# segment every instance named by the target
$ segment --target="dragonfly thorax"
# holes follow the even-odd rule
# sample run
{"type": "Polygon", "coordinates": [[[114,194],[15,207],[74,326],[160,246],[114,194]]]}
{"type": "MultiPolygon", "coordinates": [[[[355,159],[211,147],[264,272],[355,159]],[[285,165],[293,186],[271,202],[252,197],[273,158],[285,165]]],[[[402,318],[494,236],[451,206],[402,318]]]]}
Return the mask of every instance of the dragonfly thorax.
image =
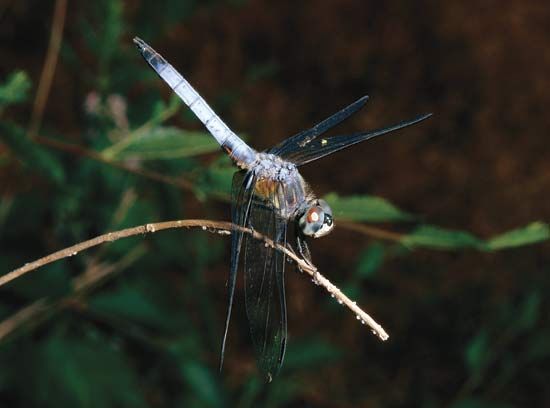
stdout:
{"type": "Polygon", "coordinates": [[[276,155],[268,153],[258,153],[255,161],[252,167],[257,177],[268,178],[277,181],[285,182],[289,179],[295,178],[300,176],[296,167],[293,163],[284,160],[276,155]]]}
{"type": "Polygon", "coordinates": [[[280,217],[289,219],[294,218],[299,214],[303,212],[313,198],[309,188],[294,164],[284,160],[275,155],[267,153],[258,153],[257,158],[252,168],[256,182],[255,183],[255,194],[262,199],[279,212],[280,217]]]}

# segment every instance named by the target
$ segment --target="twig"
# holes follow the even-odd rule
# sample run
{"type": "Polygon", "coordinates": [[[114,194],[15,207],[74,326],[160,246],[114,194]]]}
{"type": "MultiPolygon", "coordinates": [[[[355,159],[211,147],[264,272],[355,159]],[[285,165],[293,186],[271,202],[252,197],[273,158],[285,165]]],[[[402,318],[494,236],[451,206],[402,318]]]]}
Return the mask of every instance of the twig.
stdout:
{"type": "MultiPolygon", "coordinates": [[[[159,182],[177,187],[187,191],[194,191],[193,182],[182,178],[175,178],[156,172],[128,165],[122,162],[112,160],[92,150],[87,149],[78,145],[66,143],[58,140],[37,136],[36,141],[40,144],[54,148],[58,150],[74,154],[104,163],[116,168],[159,182]]],[[[337,222],[339,227],[378,239],[398,242],[402,239],[403,235],[398,233],[367,225],[361,224],[351,221],[342,220],[337,222]]],[[[210,194],[213,198],[225,202],[229,201],[229,196],[222,194],[210,194]]]]}
{"type": "Polygon", "coordinates": [[[177,97],[173,97],[169,105],[159,116],[149,120],[138,128],[126,134],[126,136],[108,147],[101,152],[102,156],[108,159],[113,159],[116,155],[139,137],[148,132],[156,125],[166,121],[177,113],[180,107],[177,97]]]}
{"type": "Polygon", "coordinates": [[[30,138],[34,137],[40,127],[44,110],[51,86],[57,63],[62,38],[62,34],[64,25],[67,8],[67,0],[56,0],[51,33],[46,59],[44,63],[34,104],[28,132],[30,138]]]}
{"type": "Polygon", "coordinates": [[[20,328],[28,324],[34,326],[42,321],[49,313],[68,305],[75,305],[84,294],[95,287],[107,278],[113,277],[117,271],[118,272],[126,268],[137,260],[145,253],[145,249],[143,245],[139,245],[126,253],[120,260],[112,264],[92,264],[81,274],[72,280],[73,293],[58,300],[52,300],[47,298],[43,298],[36,301],[7,318],[0,323],[0,342],[5,340],[12,335],[20,328]]]}
{"type": "Polygon", "coordinates": [[[299,268],[310,275],[315,283],[322,286],[341,304],[345,304],[357,317],[363,323],[368,325],[381,340],[387,340],[389,336],[379,324],[345,295],[334,285],[318,271],[316,267],[298,256],[289,248],[275,243],[258,232],[235,225],[229,222],[196,219],[192,220],[180,220],[155,223],[151,223],[104,234],[56,252],[27,264],[0,277],[0,287],[13,280],[31,271],[58,260],[75,255],[82,251],[106,242],[111,242],[119,239],[142,234],[152,233],[166,229],[183,228],[200,228],[222,234],[229,234],[233,228],[252,235],[256,239],[263,241],[268,245],[282,252],[296,263],[299,268]]]}
{"type": "Polygon", "coordinates": [[[0,324],[0,341],[2,341],[11,334],[18,328],[28,322],[31,322],[35,320],[36,316],[46,311],[49,307],[47,299],[40,299],[25,307],[4,320],[0,324]]]}
{"type": "Polygon", "coordinates": [[[338,227],[340,227],[367,235],[377,239],[400,242],[404,235],[399,233],[394,232],[385,230],[377,227],[369,226],[371,225],[359,224],[351,221],[339,220],[338,223],[338,227]]]}
{"type": "Polygon", "coordinates": [[[193,190],[193,184],[187,180],[179,178],[178,179],[170,177],[160,173],[128,165],[123,162],[115,161],[105,157],[98,153],[75,144],[70,144],[57,140],[40,136],[38,136],[34,139],[39,143],[46,146],[52,147],[58,150],[70,153],[89,158],[96,161],[107,164],[113,167],[160,182],[178,187],[187,190],[193,190]]]}

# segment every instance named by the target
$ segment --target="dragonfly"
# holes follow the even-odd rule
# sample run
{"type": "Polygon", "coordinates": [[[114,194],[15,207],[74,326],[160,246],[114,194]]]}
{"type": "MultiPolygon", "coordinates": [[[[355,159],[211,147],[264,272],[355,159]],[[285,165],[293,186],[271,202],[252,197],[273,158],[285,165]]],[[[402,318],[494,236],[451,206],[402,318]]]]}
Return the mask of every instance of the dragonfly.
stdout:
{"type": "Polygon", "coordinates": [[[317,197],[299,172],[299,167],[356,144],[419,123],[432,115],[426,114],[377,130],[357,132],[352,134],[321,137],[325,132],[342,122],[361,109],[367,102],[369,96],[364,96],[311,128],[288,138],[269,150],[259,152],[252,148],[228,127],[181,74],[150,46],[137,36],[133,41],[145,60],[193,112],[232,160],[238,168],[233,178],[231,190],[232,223],[235,227],[231,231],[231,259],[228,283],[228,305],[221,347],[220,370],[223,364],[237,277],[239,270],[244,276],[245,306],[258,365],[270,381],[279,371],[284,359],[287,342],[287,313],[284,277],[286,258],[284,253],[244,232],[241,227],[258,232],[272,242],[285,247],[293,244],[303,259],[311,263],[311,255],[306,239],[322,237],[332,231],[335,225],[331,209],[326,201],[317,197]],[[295,241],[287,239],[293,236],[295,241]]]}

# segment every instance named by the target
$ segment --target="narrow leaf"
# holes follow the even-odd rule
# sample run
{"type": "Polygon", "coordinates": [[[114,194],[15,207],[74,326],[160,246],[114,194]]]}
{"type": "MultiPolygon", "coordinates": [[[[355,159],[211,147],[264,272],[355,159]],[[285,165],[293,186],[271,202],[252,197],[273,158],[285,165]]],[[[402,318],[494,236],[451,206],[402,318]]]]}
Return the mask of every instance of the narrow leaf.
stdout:
{"type": "Polygon", "coordinates": [[[182,377],[194,392],[195,395],[199,397],[204,406],[215,407],[221,407],[225,406],[223,392],[219,382],[219,377],[213,373],[204,365],[191,359],[189,359],[182,363],[180,368],[182,377]]]}
{"type": "Polygon", "coordinates": [[[376,272],[382,263],[384,258],[384,248],[382,244],[376,242],[371,245],[368,248],[360,257],[357,269],[357,275],[364,278],[372,277],[376,272]]]}
{"type": "Polygon", "coordinates": [[[168,316],[144,294],[129,286],[124,285],[120,289],[113,291],[99,294],[92,299],[89,306],[94,310],[98,312],[116,316],[120,318],[159,329],[170,329],[170,316],[168,316]]]}
{"type": "Polygon", "coordinates": [[[30,80],[24,71],[15,71],[7,78],[4,84],[0,85],[0,108],[13,104],[23,102],[27,99],[29,90],[31,86],[30,80]]]}
{"type": "Polygon", "coordinates": [[[402,238],[401,243],[406,246],[415,247],[426,247],[434,249],[448,249],[475,248],[479,248],[483,247],[483,241],[469,233],[464,231],[452,230],[444,229],[439,227],[428,225],[424,225],[417,228],[411,233],[402,238]]]}
{"type": "Polygon", "coordinates": [[[488,241],[487,246],[490,250],[497,250],[521,246],[535,243],[547,240],[550,238],[550,228],[548,224],[541,222],[533,222],[525,227],[516,229],[497,236],[488,241]]]}
{"type": "Polygon", "coordinates": [[[520,304],[516,321],[516,328],[522,330],[528,330],[533,328],[540,316],[540,311],[542,300],[540,293],[536,292],[531,292],[527,297],[521,305],[520,304]]]}
{"type": "Polygon", "coordinates": [[[479,377],[492,357],[490,339],[487,330],[481,329],[477,335],[471,339],[465,350],[465,362],[469,372],[472,376],[479,377]]]}
{"type": "Polygon", "coordinates": [[[136,137],[121,151],[117,153],[117,158],[134,158],[144,160],[174,159],[199,155],[206,153],[219,151],[219,145],[211,136],[203,132],[194,132],[181,130],[173,127],[157,127],[136,137]]]}
{"type": "Polygon", "coordinates": [[[336,218],[357,221],[378,222],[399,221],[410,220],[414,218],[411,214],[405,212],[399,209],[383,198],[372,196],[357,196],[341,197],[334,193],[331,193],[324,197],[331,207],[336,218]]]}
{"type": "Polygon", "coordinates": [[[55,156],[41,146],[33,142],[20,127],[4,122],[0,122],[0,140],[4,142],[26,166],[39,173],[45,174],[57,184],[62,184],[65,179],[65,174],[62,166],[55,156]]]}

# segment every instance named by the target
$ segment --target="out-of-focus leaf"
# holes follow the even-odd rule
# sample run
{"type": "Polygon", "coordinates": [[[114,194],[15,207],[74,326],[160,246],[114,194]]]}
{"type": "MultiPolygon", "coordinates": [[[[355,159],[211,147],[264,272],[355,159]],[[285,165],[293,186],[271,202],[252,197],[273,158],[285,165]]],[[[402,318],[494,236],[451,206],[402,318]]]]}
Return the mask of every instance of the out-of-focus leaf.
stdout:
{"type": "Polygon", "coordinates": [[[262,383],[259,376],[252,374],[247,380],[244,384],[243,389],[241,393],[239,401],[236,406],[244,408],[251,408],[255,406],[254,403],[262,389],[262,383]]]}
{"type": "Polygon", "coordinates": [[[101,338],[86,336],[75,339],[58,334],[48,339],[38,354],[39,361],[36,362],[36,369],[40,371],[40,375],[36,374],[36,384],[29,398],[35,399],[35,406],[49,406],[53,407],[66,406],[89,408],[96,407],[124,406],[141,407],[145,406],[134,370],[128,363],[122,352],[109,345],[105,338],[101,338]]]}
{"type": "Polygon", "coordinates": [[[274,379],[272,383],[265,386],[267,393],[265,400],[265,402],[261,405],[267,408],[274,408],[291,405],[291,401],[304,389],[301,383],[293,378],[287,378],[280,376],[274,379]]]}
{"type": "Polygon", "coordinates": [[[520,306],[517,314],[513,320],[515,327],[521,330],[527,330],[532,329],[539,317],[540,313],[540,307],[542,302],[542,298],[539,292],[531,292],[520,306]]]}
{"type": "Polygon", "coordinates": [[[62,166],[55,156],[48,151],[28,138],[25,132],[20,128],[12,124],[4,122],[0,122],[0,140],[6,143],[9,147],[20,160],[24,162],[27,167],[38,173],[44,174],[57,184],[62,184],[65,179],[65,174],[62,166]]]}
{"type": "Polygon", "coordinates": [[[173,127],[157,127],[143,134],[133,138],[132,142],[128,145],[115,156],[118,158],[134,158],[144,160],[175,159],[193,156],[211,152],[219,151],[219,146],[215,139],[206,133],[202,132],[194,132],[181,130],[173,127]]]}
{"type": "Polygon", "coordinates": [[[343,219],[355,221],[380,222],[397,221],[411,220],[414,216],[399,209],[383,198],[371,196],[357,196],[341,197],[334,193],[330,193],[324,197],[331,207],[336,219],[343,219]]]}
{"type": "Polygon", "coordinates": [[[252,65],[248,70],[246,74],[246,77],[249,82],[253,82],[267,78],[270,78],[276,75],[280,70],[280,64],[274,61],[271,61],[263,63],[257,64],[252,65]]]}
{"type": "Polygon", "coordinates": [[[533,222],[525,227],[516,229],[497,236],[489,240],[486,247],[491,250],[497,250],[531,244],[543,241],[550,239],[550,228],[548,224],[541,222],[533,222]]]}
{"type": "Polygon", "coordinates": [[[119,56],[120,37],[124,30],[123,11],[123,2],[119,0],[94,2],[86,19],[81,20],[81,32],[85,34],[82,38],[93,53],[97,59],[98,71],[96,75],[97,86],[103,93],[107,93],[113,86],[111,76],[111,72],[119,68],[114,62],[119,56]]]}
{"type": "MultiPolygon", "coordinates": [[[[201,175],[195,185],[195,193],[199,199],[205,200],[208,195],[214,194],[226,196],[229,201],[229,199],[233,176],[236,170],[234,167],[228,165],[218,164],[217,163],[207,168],[201,175]]],[[[225,160],[220,161],[224,162],[225,160]]]]}
{"type": "Polygon", "coordinates": [[[30,89],[31,85],[30,79],[24,71],[15,71],[7,78],[4,84],[0,85],[0,110],[3,108],[12,104],[23,102],[28,98],[28,90],[30,89]]]}
{"type": "Polygon", "coordinates": [[[469,372],[473,375],[479,375],[486,365],[490,358],[490,348],[489,335],[486,330],[481,330],[470,342],[467,346],[465,352],[465,359],[469,372]]]}
{"type": "Polygon", "coordinates": [[[225,407],[223,392],[219,381],[219,377],[204,365],[192,359],[188,359],[181,362],[180,368],[182,376],[185,381],[194,392],[194,399],[199,398],[202,403],[201,406],[218,407],[225,407]]]}
{"type": "Polygon", "coordinates": [[[362,253],[360,257],[357,269],[357,275],[364,278],[368,278],[373,276],[376,272],[382,263],[384,259],[384,247],[382,244],[375,242],[369,246],[367,250],[362,253]]]}
{"type": "Polygon", "coordinates": [[[335,346],[322,340],[314,339],[308,340],[310,341],[289,342],[285,359],[285,363],[282,369],[297,369],[306,368],[319,365],[325,365],[332,361],[339,359],[342,355],[342,351],[335,346]]]}
{"type": "Polygon", "coordinates": [[[56,297],[68,293],[71,288],[71,283],[66,262],[58,262],[46,266],[37,273],[23,276],[15,281],[10,285],[10,290],[14,293],[30,301],[38,299],[42,297],[56,297]]]}
{"type": "Polygon", "coordinates": [[[429,225],[424,225],[415,229],[412,233],[408,234],[402,238],[401,243],[406,246],[415,247],[426,247],[434,249],[458,249],[471,247],[472,248],[478,248],[483,246],[483,241],[469,233],[464,231],[451,230],[429,225]]]}
{"type": "Polygon", "coordinates": [[[94,297],[90,302],[90,307],[94,310],[98,312],[128,320],[151,327],[166,330],[171,328],[171,317],[165,313],[145,295],[132,287],[124,284],[122,287],[114,291],[102,293],[94,297]]]}

